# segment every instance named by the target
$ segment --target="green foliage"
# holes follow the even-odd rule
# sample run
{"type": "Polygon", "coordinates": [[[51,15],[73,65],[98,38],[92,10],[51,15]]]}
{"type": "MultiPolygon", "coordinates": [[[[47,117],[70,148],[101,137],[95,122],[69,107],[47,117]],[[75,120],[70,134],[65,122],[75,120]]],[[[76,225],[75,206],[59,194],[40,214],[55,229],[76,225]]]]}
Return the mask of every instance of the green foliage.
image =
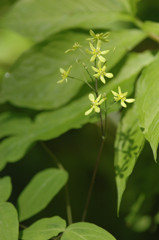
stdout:
{"type": "Polygon", "coordinates": [[[33,178],[22,192],[18,199],[19,217],[20,221],[22,221],[29,218],[39,212],[46,207],[51,200],[52,200],[65,184],[67,180],[67,172],[63,170],[53,169],[50,168],[43,171],[37,174],[33,178]]]}
{"type": "Polygon", "coordinates": [[[141,128],[146,139],[149,141],[152,148],[155,160],[157,160],[157,150],[159,142],[159,108],[158,109],[159,103],[159,89],[158,85],[159,73],[158,69],[159,59],[159,55],[157,55],[155,60],[144,70],[138,82],[137,91],[137,104],[136,102],[138,116],[139,120],[139,124],[141,128]]]}
{"type": "Polygon", "coordinates": [[[60,233],[65,231],[66,225],[66,221],[61,218],[57,216],[51,218],[47,218],[41,219],[34,223],[32,225],[22,232],[21,237],[21,239],[26,240],[47,240],[51,238],[52,237],[56,236],[60,233]]]}
{"type": "Polygon", "coordinates": [[[58,0],[51,1],[49,0],[44,1],[42,0],[38,0],[38,5],[42,6],[38,9],[36,0],[32,0],[30,1],[21,1],[17,2],[5,18],[5,25],[10,28],[17,31],[22,34],[31,38],[35,41],[40,41],[46,38],[52,34],[66,29],[75,27],[91,29],[89,28],[115,28],[115,24],[120,21],[126,21],[131,20],[131,16],[129,14],[131,6],[125,2],[127,1],[107,0],[106,1],[100,0],[99,1],[89,0],[88,1],[82,0],[76,2],[72,0],[62,0],[60,3],[60,7],[58,0]],[[30,29],[30,25],[32,26],[30,29]]]}
{"type": "Polygon", "coordinates": [[[18,227],[19,229],[18,218],[17,213],[15,208],[11,203],[3,202],[5,203],[0,203],[0,239],[7,240],[17,240],[18,238],[18,227]]]}
{"type": "Polygon", "coordinates": [[[94,224],[89,223],[85,222],[81,222],[79,223],[75,223],[70,225],[66,230],[62,236],[61,240],[75,240],[73,239],[80,240],[84,239],[87,240],[94,240],[98,239],[103,240],[115,240],[115,238],[109,233],[105,230],[99,227],[94,224]]]}
{"type": "MultiPolygon", "coordinates": [[[[72,64],[74,70],[71,70],[71,76],[78,76],[78,78],[86,78],[82,66],[74,62],[74,58],[77,58],[77,54],[64,54],[65,50],[71,47],[75,41],[83,42],[88,36],[87,34],[72,32],[66,32],[58,35],[43,43],[37,45],[29,51],[25,53],[13,67],[7,76],[5,75],[2,81],[2,86],[0,92],[0,102],[3,103],[8,101],[17,106],[38,109],[49,109],[56,108],[68,103],[78,92],[83,84],[79,81],[75,80],[69,80],[67,86],[57,84],[57,82],[60,78],[59,69],[60,65],[67,69],[72,64]]],[[[108,66],[109,69],[115,66],[120,61],[123,56],[147,36],[142,32],[135,29],[125,30],[112,33],[111,36],[110,43],[103,46],[112,50],[108,56],[109,61],[108,66]],[[116,50],[113,52],[114,46],[116,50]]],[[[83,61],[83,56],[80,60],[83,61]]]]}
{"type": "Polygon", "coordinates": [[[7,201],[10,196],[12,190],[12,186],[10,177],[8,176],[1,178],[0,181],[0,202],[4,202],[7,201]]]}
{"type": "MultiPolygon", "coordinates": [[[[0,102],[1,106],[0,124],[1,128],[0,135],[0,170],[3,170],[0,179],[0,240],[46,240],[53,238],[64,240],[116,240],[113,236],[105,230],[93,224],[85,222],[72,223],[71,212],[67,183],[68,175],[59,160],[55,161],[59,169],[52,168],[52,163],[46,164],[48,156],[44,153],[45,162],[43,166],[39,160],[35,167],[36,171],[28,171],[29,167],[21,169],[22,163],[11,165],[6,163],[13,163],[22,159],[27,162],[27,151],[32,148],[33,154],[31,158],[32,162],[37,159],[43,150],[50,152],[56,148],[56,142],[61,140],[57,138],[72,129],[79,129],[87,123],[96,123],[100,120],[101,129],[107,129],[107,137],[106,146],[104,146],[104,139],[106,135],[102,135],[102,143],[97,160],[100,160],[103,145],[107,150],[107,155],[102,157],[108,159],[110,164],[110,153],[112,149],[107,147],[114,137],[115,130],[117,126],[115,145],[115,176],[117,188],[117,212],[119,212],[123,195],[125,191],[125,210],[121,209],[123,215],[127,215],[126,220],[127,226],[123,227],[123,221],[111,224],[111,217],[107,216],[110,222],[104,221],[101,225],[116,232],[121,227],[123,235],[119,231],[119,239],[138,239],[134,232],[143,232],[151,228],[151,232],[156,230],[159,210],[155,204],[159,191],[158,184],[158,167],[152,162],[146,162],[151,158],[146,140],[150,143],[156,163],[159,140],[159,97],[158,71],[159,61],[158,47],[159,39],[159,15],[146,18],[154,3],[153,1],[123,0],[81,0],[77,1],[71,0],[52,1],[48,0],[26,0],[22,1],[10,0],[0,2],[0,53],[0,102]],[[98,67],[98,55],[96,61],[90,63],[90,57],[85,50],[89,50],[88,31],[92,28],[97,39],[89,40],[95,49],[99,39],[98,33],[102,32],[108,36],[109,41],[102,42],[101,51],[111,50],[106,56],[106,62],[101,64],[101,68],[107,73],[111,72],[112,79],[107,79],[105,86],[100,80],[101,72],[94,79],[94,72],[91,66],[98,67]],[[57,216],[48,218],[48,212],[42,212],[65,185],[66,189],[66,204],[68,223],[67,228],[65,220],[57,216]],[[68,78],[68,83],[56,84],[60,79],[59,67],[66,70],[72,65],[68,78]],[[133,96],[136,98],[132,108],[125,110],[121,115],[121,101],[134,102],[133,96]],[[84,50],[81,55],[82,49],[65,53],[66,49],[70,49],[77,40],[84,50]],[[26,186],[21,193],[17,193],[21,187],[21,177],[26,174],[31,181],[27,184],[22,182],[22,186],[26,186]],[[99,114],[95,113],[85,117],[84,112],[96,105],[99,114]],[[25,221],[23,226],[19,223],[15,207],[11,203],[5,202],[10,198],[11,202],[17,202],[19,221],[25,221]],[[94,91],[94,100],[99,99],[95,104],[92,100],[91,105],[87,96],[94,91]],[[36,142],[51,141],[40,144],[37,153],[32,147],[36,142]],[[16,176],[20,169],[22,171],[19,183],[16,183],[16,176]],[[123,90],[113,100],[113,96],[119,87],[123,90]],[[134,234],[127,234],[129,226],[134,234]],[[128,180],[133,182],[126,190],[128,180]],[[39,151],[41,145],[46,147],[39,151]],[[98,97],[104,100],[102,104],[98,97]],[[40,221],[38,213],[42,214],[40,221]],[[13,182],[13,192],[11,198],[12,186],[13,182]],[[112,112],[119,111],[117,115],[112,112]],[[106,116],[111,113],[110,118],[106,116]],[[140,155],[141,160],[137,161],[140,155]],[[17,233],[20,227],[20,234],[17,233]],[[91,85],[91,89],[87,88],[91,85]]],[[[79,148],[77,154],[83,158],[82,154],[86,155],[86,161],[84,167],[88,168],[89,158],[93,166],[92,153],[87,151],[92,140],[90,135],[90,141],[83,139],[86,148],[82,151],[73,134],[72,152],[75,143],[79,148]]],[[[82,191],[80,200],[74,196],[73,208],[77,207],[79,211],[84,196],[82,191]]],[[[111,183],[113,177],[112,168],[106,177],[104,167],[102,173],[104,179],[111,183]]],[[[63,164],[71,168],[67,162],[69,154],[62,153],[63,164]]],[[[101,188],[102,182],[99,171],[99,182],[96,187],[101,188]]],[[[56,200],[60,202],[57,196],[54,200],[53,210],[56,209],[56,200]]],[[[94,194],[95,204],[98,204],[98,194],[94,194]]],[[[88,169],[86,181],[91,181],[88,173],[93,170],[88,169]]],[[[99,196],[101,205],[104,200],[103,196],[99,196]]],[[[154,7],[153,15],[157,10],[157,2],[154,7]]],[[[64,146],[60,144],[60,151],[63,152],[64,146]]],[[[73,178],[70,174],[70,181],[75,183],[73,178]]],[[[95,179],[98,162],[93,177],[95,179]]],[[[79,181],[84,181],[82,173],[79,181]]],[[[111,190],[107,187],[107,196],[111,190]]],[[[82,159],[78,166],[82,166],[82,159]]],[[[105,203],[104,208],[109,208],[105,203]]],[[[63,217],[62,211],[59,215],[63,217]]],[[[86,182],[86,186],[90,184],[86,182]]]]}
{"type": "Polygon", "coordinates": [[[118,214],[122,197],[124,190],[125,190],[127,181],[134,168],[137,159],[143,147],[144,142],[144,138],[142,133],[137,123],[137,117],[134,108],[133,108],[128,111],[127,112],[124,116],[118,127],[116,139],[115,144],[115,168],[116,178],[118,197],[118,214]]]}

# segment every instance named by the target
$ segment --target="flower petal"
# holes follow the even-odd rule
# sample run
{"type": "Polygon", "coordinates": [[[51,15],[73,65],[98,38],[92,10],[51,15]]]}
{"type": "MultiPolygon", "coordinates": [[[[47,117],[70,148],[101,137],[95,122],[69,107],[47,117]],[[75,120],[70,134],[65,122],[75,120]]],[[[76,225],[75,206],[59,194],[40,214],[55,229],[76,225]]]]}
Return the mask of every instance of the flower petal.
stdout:
{"type": "Polygon", "coordinates": [[[113,74],[111,73],[107,73],[104,75],[108,78],[113,78],[113,74]]]}
{"type": "Polygon", "coordinates": [[[100,50],[101,46],[101,42],[102,41],[98,40],[97,45],[97,49],[100,50]]]}
{"type": "Polygon", "coordinates": [[[100,55],[100,57],[98,54],[98,57],[101,62],[105,62],[107,60],[105,58],[100,55]]]}
{"type": "Polygon", "coordinates": [[[58,84],[63,82],[65,79],[63,79],[56,82],[58,83],[58,84]]]}
{"type": "Polygon", "coordinates": [[[100,98],[101,98],[101,94],[99,94],[98,98],[97,96],[96,102],[99,102],[100,98]]]}
{"type": "Polygon", "coordinates": [[[84,115],[87,115],[91,113],[93,109],[92,107],[84,113],[86,114],[84,115]]]}
{"type": "Polygon", "coordinates": [[[99,105],[101,105],[106,99],[107,98],[103,98],[99,101],[99,105]]]}
{"type": "Polygon", "coordinates": [[[93,102],[95,99],[94,95],[90,93],[89,96],[88,96],[90,101],[93,102]]]}
{"type": "Polygon", "coordinates": [[[129,103],[131,103],[135,101],[135,99],[126,99],[125,101],[129,103]]]}
{"type": "Polygon", "coordinates": [[[60,71],[62,74],[66,72],[63,68],[60,68],[60,71]]]}
{"type": "Polygon", "coordinates": [[[95,112],[99,113],[100,112],[100,108],[97,106],[94,107],[95,112]]]}
{"type": "Polygon", "coordinates": [[[90,30],[89,32],[92,37],[95,37],[95,34],[93,30],[90,30]]]}
{"type": "Polygon", "coordinates": [[[96,55],[93,55],[90,60],[90,62],[92,62],[96,59],[96,55]]]}
{"type": "Polygon", "coordinates": [[[119,94],[112,90],[111,91],[114,96],[118,96],[119,94]]]}
{"type": "Polygon", "coordinates": [[[121,89],[119,85],[118,88],[118,93],[121,94],[121,89]]]}
{"type": "Polygon", "coordinates": [[[104,84],[106,83],[105,79],[103,75],[102,76],[101,74],[100,79],[104,84]]]}
{"type": "Polygon", "coordinates": [[[96,72],[98,72],[98,69],[93,66],[92,65],[92,69],[96,72]]]}
{"type": "Polygon", "coordinates": [[[122,99],[121,102],[121,107],[122,105],[125,109],[127,107],[124,101],[122,99]]]}
{"type": "Polygon", "coordinates": [[[89,44],[92,51],[96,50],[95,49],[92,43],[90,41],[89,44]]]}
{"type": "Polygon", "coordinates": [[[102,56],[103,55],[107,54],[110,50],[104,50],[106,51],[101,51],[102,56]]]}

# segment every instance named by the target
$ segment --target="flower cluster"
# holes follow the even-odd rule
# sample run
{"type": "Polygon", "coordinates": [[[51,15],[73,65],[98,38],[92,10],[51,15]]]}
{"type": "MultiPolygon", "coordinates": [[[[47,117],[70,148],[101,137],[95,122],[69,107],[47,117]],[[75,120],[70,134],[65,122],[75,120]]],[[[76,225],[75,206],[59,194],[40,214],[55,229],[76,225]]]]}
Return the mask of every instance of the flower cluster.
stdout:
{"type": "MultiPolygon", "coordinates": [[[[104,84],[106,84],[106,78],[110,79],[113,78],[113,73],[107,72],[107,66],[106,64],[107,60],[105,55],[109,54],[109,49],[102,50],[102,42],[109,42],[108,39],[109,33],[99,33],[95,34],[93,30],[89,30],[91,31],[89,32],[91,37],[86,39],[89,41],[90,50],[88,49],[85,50],[88,54],[92,55],[90,59],[91,64],[95,64],[91,67],[95,74],[91,74],[88,67],[85,63],[86,62],[76,61],[83,64],[82,65],[87,72],[89,76],[92,83],[92,84],[86,80],[82,80],[78,78],[69,75],[72,67],[72,65],[66,70],[60,67],[60,71],[62,79],[57,82],[58,83],[63,83],[64,81],[68,82],[67,81],[69,77],[72,79],[83,81],[93,90],[96,96],[96,99],[95,97],[91,92],[88,97],[91,102],[91,108],[85,112],[85,116],[89,114],[93,111],[97,113],[101,113],[101,105],[105,100],[106,102],[106,97],[99,94],[98,84],[98,80],[99,80],[104,84]]],[[[128,92],[122,93],[120,86],[118,88],[118,93],[112,90],[113,91],[111,91],[114,96],[114,101],[116,102],[121,101],[121,106],[125,108],[127,107],[126,103],[131,103],[135,101],[136,100],[131,98],[129,99],[126,98],[128,92]]],[[[81,53],[85,54],[82,49],[82,45],[80,43],[76,42],[75,42],[71,48],[65,51],[65,53],[73,52],[79,49],[81,53]]]]}

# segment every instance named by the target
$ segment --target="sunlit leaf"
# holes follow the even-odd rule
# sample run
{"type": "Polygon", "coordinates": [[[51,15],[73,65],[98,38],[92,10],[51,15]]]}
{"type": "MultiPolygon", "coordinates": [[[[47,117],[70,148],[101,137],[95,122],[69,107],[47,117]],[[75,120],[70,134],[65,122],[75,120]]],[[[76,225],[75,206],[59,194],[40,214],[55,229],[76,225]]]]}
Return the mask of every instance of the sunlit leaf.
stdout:
{"type": "Polygon", "coordinates": [[[137,87],[137,99],[136,104],[137,108],[137,112],[139,120],[139,124],[142,130],[145,137],[149,142],[153,151],[155,161],[156,159],[157,161],[157,150],[159,142],[159,89],[159,73],[158,69],[159,63],[159,55],[156,55],[156,60],[151,63],[143,72],[139,80],[137,87]]]}
{"type": "Polygon", "coordinates": [[[79,222],[81,223],[76,223],[72,224],[68,227],[64,233],[61,238],[61,240],[97,240],[97,239],[104,240],[115,240],[115,239],[110,233],[103,229],[99,227],[94,224],[89,223],[85,222],[79,222]]]}
{"type": "Polygon", "coordinates": [[[51,1],[49,0],[39,0],[38,2],[35,0],[28,1],[18,1],[7,15],[4,20],[4,24],[8,27],[16,31],[37,41],[41,41],[52,34],[68,28],[80,27],[97,28],[107,28],[109,29],[119,23],[119,21],[131,21],[130,10],[130,4],[123,4],[123,0],[120,1],[116,0],[97,0],[99,1],[91,0],[79,0],[78,2],[73,0],[60,0],[60,5],[58,0],[51,1]]]}
{"type": "Polygon", "coordinates": [[[0,181],[0,202],[4,202],[7,201],[10,196],[12,190],[12,186],[10,177],[8,176],[1,178],[0,181]]]}
{"type": "Polygon", "coordinates": [[[119,210],[121,202],[122,197],[125,190],[127,181],[133,170],[138,157],[143,147],[144,143],[144,138],[142,133],[137,123],[137,117],[135,112],[134,107],[127,111],[118,127],[116,139],[115,144],[115,164],[114,162],[115,168],[116,180],[118,197],[117,210],[119,214],[119,210]]]}
{"type": "MultiPolygon", "coordinates": [[[[78,41],[89,48],[88,43],[85,39],[89,36],[85,34],[73,32],[65,32],[67,33],[62,33],[43,43],[37,45],[20,58],[8,74],[4,76],[0,93],[0,102],[2,103],[8,101],[17,106],[38,109],[48,109],[57,108],[65,104],[77,94],[83,83],[80,81],[69,79],[67,84],[57,84],[57,81],[61,78],[59,70],[60,67],[67,69],[71,65],[73,65],[70,75],[85,80],[87,75],[87,80],[89,79],[88,74],[84,71],[83,67],[75,62],[79,54],[75,53],[71,53],[65,54],[64,51],[72,46],[74,42],[78,41]]],[[[110,53],[108,55],[108,69],[113,68],[128,51],[129,51],[145,38],[146,36],[142,31],[134,29],[115,32],[112,32],[109,43],[103,43],[103,49],[110,49],[110,53]]],[[[89,62],[90,56],[88,53],[88,57],[82,57],[82,61],[86,58],[89,62]]]]}
{"type": "Polygon", "coordinates": [[[143,30],[148,33],[153,35],[157,35],[158,37],[158,41],[159,39],[159,23],[157,22],[149,21],[145,21],[144,23],[143,21],[142,28],[143,30]]]}
{"type": "MultiPolygon", "coordinates": [[[[90,103],[87,95],[74,101],[63,108],[55,111],[44,112],[37,115],[33,122],[28,118],[28,119],[24,116],[16,115],[12,113],[3,113],[1,116],[0,121],[2,125],[2,133],[1,137],[9,136],[9,131],[12,136],[3,140],[0,145],[0,170],[5,166],[7,162],[13,162],[18,160],[23,157],[27,150],[30,145],[34,142],[40,140],[48,140],[59,136],[64,133],[70,129],[75,128],[79,128],[86,123],[91,122],[96,122],[100,118],[95,114],[85,118],[84,113],[90,106],[90,103]]],[[[136,79],[137,74],[141,71],[141,69],[152,61],[153,61],[153,55],[149,52],[144,52],[146,53],[131,54],[125,63],[119,74],[113,79],[100,89],[101,92],[106,92],[108,95],[108,103],[111,104],[113,100],[111,92],[109,91],[114,90],[120,85],[123,89],[131,94],[134,88],[134,83],[136,79]]],[[[114,111],[110,107],[109,112],[114,111]]],[[[119,109],[119,104],[116,108],[119,109]]]]}
{"type": "Polygon", "coordinates": [[[22,232],[22,236],[21,239],[26,240],[47,240],[58,235],[60,233],[65,231],[66,225],[66,221],[61,218],[57,216],[51,218],[47,218],[41,219],[37,221],[30,226],[22,232]]]}
{"type": "Polygon", "coordinates": [[[6,202],[4,203],[0,203],[0,239],[3,240],[18,240],[18,230],[19,226],[17,213],[15,207],[10,203],[6,202]]]}
{"type": "Polygon", "coordinates": [[[22,221],[29,218],[39,212],[46,207],[51,200],[52,200],[65,184],[67,180],[68,176],[66,171],[57,169],[51,169],[51,168],[40,172],[33,177],[33,178],[26,187],[20,195],[18,200],[19,214],[20,221],[22,221]]]}

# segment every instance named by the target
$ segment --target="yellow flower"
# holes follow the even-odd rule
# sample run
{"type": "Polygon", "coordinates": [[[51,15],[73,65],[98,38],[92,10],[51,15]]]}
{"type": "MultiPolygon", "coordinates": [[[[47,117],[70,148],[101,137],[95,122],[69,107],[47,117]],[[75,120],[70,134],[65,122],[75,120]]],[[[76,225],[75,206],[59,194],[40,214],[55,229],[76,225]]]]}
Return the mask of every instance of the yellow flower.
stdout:
{"type": "Polygon", "coordinates": [[[100,79],[105,85],[106,82],[104,77],[111,78],[113,77],[113,74],[111,73],[107,73],[105,72],[106,68],[105,64],[102,68],[102,63],[99,61],[97,65],[98,65],[98,68],[96,68],[92,66],[92,69],[96,72],[93,76],[97,78],[101,78],[100,79]]]}
{"type": "Polygon", "coordinates": [[[128,92],[123,93],[122,94],[121,89],[122,88],[118,87],[118,93],[117,93],[112,90],[112,94],[114,95],[114,99],[116,102],[121,101],[121,106],[125,108],[127,107],[126,103],[124,102],[131,103],[135,101],[135,99],[130,98],[132,99],[127,99],[126,97],[128,93],[128,92]]]}
{"type": "Polygon", "coordinates": [[[90,109],[85,112],[85,116],[86,115],[90,114],[93,110],[98,113],[100,112],[100,107],[99,107],[106,99],[104,96],[101,100],[101,94],[95,99],[94,95],[93,94],[89,94],[89,100],[90,100],[92,104],[90,109]]]}
{"type": "Polygon", "coordinates": [[[60,72],[61,74],[62,80],[60,80],[56,83],[63,83],[65,80],[67,84],[67,79],[69,74],[72,67],[72,65],[67,69],[69,70],[65,70],[62,68],[60,68],[60,72]]]}
{"type": "Polygon", "coordinates": [[[90,30],[89,32],[92,37],[93,38],[89,38],[86,40],[93,41],[97,41],[99,40],[107,42],[110,40],[107,39],[109,35],[109,32],[105,33],[99,33],[95,34],[93,30],[90,30]]]}
{"type": "Polygon", "coordinates": [[[69,53],[67,52],[78,50],[76,49],[83,47],[77,42],[75,42],[71,49],[66,50],[65,53],[69,53]]]}
{"type": "Polygon", "coordinates": [[[98,58],[101,62],[105,62],[107,60],[102,56],[100,55],[104,55],[108,53],[110,51],[108,50],[102,51],[100,50],[101,46],[101,42],[102,41],[98,40],[96,49],[90,41],[89,44],[92,51],[87,50],[89,54],[92,54],[93,55],[90,60],[91,62],[95,61],[96,58],[98,57],[98,58]]]}

